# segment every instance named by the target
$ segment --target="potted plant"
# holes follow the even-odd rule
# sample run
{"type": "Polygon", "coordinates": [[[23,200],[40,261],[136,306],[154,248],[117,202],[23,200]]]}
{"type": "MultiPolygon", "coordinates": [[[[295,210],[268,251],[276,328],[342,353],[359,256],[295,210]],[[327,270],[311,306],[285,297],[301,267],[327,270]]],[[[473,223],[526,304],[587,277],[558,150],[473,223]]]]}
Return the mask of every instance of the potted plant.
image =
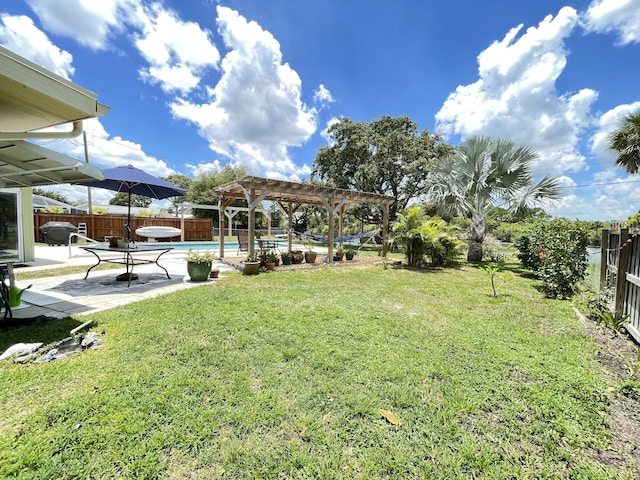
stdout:
{"type": "Polygon", "coordinates": [[[218,278],[219,276],[220,270],[217,268],[212,268],[211,272],[210,270],[209,278],[218,278]]]}
{"type": "Polygon", "coordinates": [[[266,255],[266,262],[265,267],[266,265],[267,270],[274,270],[278,259],[278,256],[275,251],[271,250],[273,251],[268,251],[266,255]]]}
{"type": "Polygon", "coordinates": [[[206,281],[209,277],[211,270],[212,264],[216,256],[208,250],[203,251],[194,251],[193,249],[189,249],[186,256],[187,266],[187,271],[191,280],[195,282],[206,281]]]}
{"type": "Polygon", "coordinates": [[[303,252],[300,250],[296,250],[291,252],[292,258],[292,263],[295,264],[299,264],[303,262],[304,256],[303,252]]]}
{"type": "Polygon", "coordinates": [[[337,258],[338,261],[342,261],[343,260],[345,255],[345,251],[342,247],[338,247],[336,250],[335,254],[337,258]]]}
{"type": "Polygon", "coordinates": [[[286,252],[281,255],[281,258],[283,265],[290,265],[292,262],[293,261],[292,254],[291,252],[286,252]]]}
{"type": "Polygon", "coordinates": [[[260,262],[260,266],[262,267],[266,267],[268,251],[265,249],[260,249],[258,255],[258,261],[260,262]]]}
{"type": "Polygon", "coordinates": [[[346,260],[353,260],[353,259],[356,254],[356,250],[352,247],[347,247],[345,254],[346,260]]]}
{"type": "Polygon", "coordinates": [[[105,240],[107,240],[109,244],[109,248],[118,248],[118,240],[121,238],[118,236],[104,236],[105,240]]]}
{"type": "Polygon", "coordinates": [[[260,261],[257,256],[253,255],[248,255],[244,262],[243,274],[248,275],[257,275],[260,270],[260,261]]]}
{"type": "Polygon", "coordinates": [[[315,263],[316,258],[317,256],[317,252],[312,251],[308,251],[304,253],[305,262],[308,263],[315,263]]]}

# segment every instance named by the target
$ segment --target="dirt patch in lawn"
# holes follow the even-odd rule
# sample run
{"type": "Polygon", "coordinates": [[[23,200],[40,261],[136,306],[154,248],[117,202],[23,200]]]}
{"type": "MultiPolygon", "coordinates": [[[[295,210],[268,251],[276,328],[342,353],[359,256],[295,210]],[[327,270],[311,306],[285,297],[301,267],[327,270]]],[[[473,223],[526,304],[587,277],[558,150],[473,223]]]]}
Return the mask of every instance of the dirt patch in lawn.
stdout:
{"type": "Polygon", "coordinates": [[[618,390],[624,381],[635,379],[639,380],[637,376],[632,379],[629,369],[630,361],[637,368],[640,361],[637,351],[638,345],[630,336],[616,334],[611,330],[600,326],[588,320],[583,320],[586,330],[599,347],[596,358],[601,363],[606,380],[610,387],[610,401],[611,409],[608,415],[612,435],[609,447],[606,451],[596,452],[594,456],[599,462],[619,468],[630,467],[634,473],[636,478],[640,478],[640,398],[625,395],[618,390]]]}

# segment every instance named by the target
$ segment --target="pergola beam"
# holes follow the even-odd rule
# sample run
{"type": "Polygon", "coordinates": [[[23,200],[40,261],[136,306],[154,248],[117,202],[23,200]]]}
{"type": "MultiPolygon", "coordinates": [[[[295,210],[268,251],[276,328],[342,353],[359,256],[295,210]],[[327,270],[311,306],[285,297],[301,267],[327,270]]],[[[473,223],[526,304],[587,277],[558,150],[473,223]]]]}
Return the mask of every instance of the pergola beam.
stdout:
{"type": "MultiPolygon", "coordinates": [[[[247,201],[249,213],[249,252],[253,255],[253,250],[255,226],[255,207],[264,200],[274,202],[282,208],[288,216],[289,224],[289,249],[291,249],[291,225],[293,212],[302,204],[325,206],[329,215],[329,232],[328,239],[329,261],[333,259],[334,221],[335,214],[339,216],[339,232],[342,236],[343,215],[346,208],[349,204],[356,204],[365,203],[379,206],[383,212],[383,223],[382,234],[384,243],[387,236],[389,206],[395,201],[394,197],[379,194],[299,183],[248,176],[216,187],[213,192],[221,199],[243,199],[247,201]]],[[[385,245],[382,252],[386,253],[385,245]]]]}

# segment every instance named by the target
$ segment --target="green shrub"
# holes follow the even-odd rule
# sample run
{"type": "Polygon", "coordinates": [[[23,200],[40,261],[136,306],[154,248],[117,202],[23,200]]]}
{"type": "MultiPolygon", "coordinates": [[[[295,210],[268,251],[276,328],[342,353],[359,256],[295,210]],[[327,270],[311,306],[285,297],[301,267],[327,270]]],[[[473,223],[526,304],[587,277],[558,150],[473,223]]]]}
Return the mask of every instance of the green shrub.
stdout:
{"type": "Polygon", "coordinates": [[[592,287],[582,282],[579,286],[578,293],[575,298],[575,305],[586,318],[596,323],[600,321],[602,313],[610,310],[609,305],[609,298],[606,292],[597,291],[592,287]]]}
{"type": "Polygon", "coordinates": [[[515,240],[514,245],[518,251],[517,256],[524,268],[534,271],[537,270],[540,263],[539,253],[531,242],[531,240],[528,234],[523,234],[515,240]]]}
{"type": "Polygon", "coordinates": [[[450,225],[440,218],[428,218],[419,206],[415,206],[398,215],[398,221],[392,224],[390,235],[390,247],[399,246],[404,247],[407,263],[411,266],[418,267],[424,265],[428,259],[433,266],[441,266],[450,262],[461,253],[465,244],[457,238],[458,228],[450,225]]]}
{"type": "Polygon", "coordinates": [[[506,247],[503,247],[501,243],[497,239],[490,235],[486,235],[483,244],[483,260],[499,263],[505,262],[509,256],[506,247]]]}
{"type": "Polygon", "coordinates": [[[535,223],[525,237],[519,238],[516,246],[521,251],[518,256],[525,267],[534,270],[538,277],[542,282],[542,288],[547,297],[564,298],[572,296],[578,283],[586,278],[588,263],[587,248],[589,244],[589,236],[587,227],[582,222],[573,222],[566,219],[556,219],[551,221],[543,221],[535,223]]]}
{"type": "Polygon", "coordinates": [[[513,242],[519,237],[524,234],[529,225],[522,222],[513,223],[509,223],[503,222],[496,226],[496,228],[492,231],[492,235],[497,239],[503,242],[513,242]]]}

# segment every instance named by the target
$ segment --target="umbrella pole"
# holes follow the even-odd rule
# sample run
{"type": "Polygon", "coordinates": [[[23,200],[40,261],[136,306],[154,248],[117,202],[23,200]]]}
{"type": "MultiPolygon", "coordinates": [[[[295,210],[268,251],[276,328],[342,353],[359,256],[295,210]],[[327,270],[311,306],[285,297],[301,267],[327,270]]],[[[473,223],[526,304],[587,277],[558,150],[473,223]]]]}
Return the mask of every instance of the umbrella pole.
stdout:
{"type": "MultiPolygon", "coordinates": [[[[128,185],[128,210],[126,230],[127,234],[126,233],[127,248],[129,248],[130,237],[131,227],[131,187],[132,186],[128,185]]],[[[117,276],[116,279],[118,281],[128,281],[135,280],[139,278],[137,274],[129,271],[129,264],[128,262],[129,254],[125,252],[126,260],[126,272],[117,276]]]]}
{"type": "Polygon", "coordinates": [[[128,212],[126,229],[127,231],[127,244],[130,240],[131,224],[131,188],[129,185],[128,192],[128,212]]]}

